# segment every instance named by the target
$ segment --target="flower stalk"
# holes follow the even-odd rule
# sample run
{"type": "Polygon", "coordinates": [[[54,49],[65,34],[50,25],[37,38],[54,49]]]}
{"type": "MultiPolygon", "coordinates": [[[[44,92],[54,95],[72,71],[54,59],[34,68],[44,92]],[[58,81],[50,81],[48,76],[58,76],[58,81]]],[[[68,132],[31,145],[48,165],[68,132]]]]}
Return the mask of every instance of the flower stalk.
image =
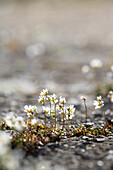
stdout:
{"type": "Polygon", "coordinates": [[[69,134],[69,122],[70,112],[68,115],[68,136],[69,134]]]}
{"type": "Polygon", "coordinates": [[[85,108],[85,116],[86,114],[85,121],[85,127],[87,127],[87,108],[86,101],[86,97],[82,96],[81,97],[82,101],[83,100],[85,108]]]}
{"type": "Polygon", "coordinates": [[[105,126],[105,130],[107,128],[107,124],[105,112],[105,108],[103,107],[104,114],[105,126]]]}
{"type": "Polygon", "coordinates": [[[56,102],[55,104],[55,131],[56,129],[56,102]]]}
{"type": "Polygon", "coordinates": [[[87,108],[86,101],[84,101],[85,108],[86,116],[85,123],[85,127],[87,127],[87,108]]]}
{"type": "Polygon", "coordinates": [[[52,121],[51,108],[51,101],[50,104],[50,123],[52,129],[52,121]]]}

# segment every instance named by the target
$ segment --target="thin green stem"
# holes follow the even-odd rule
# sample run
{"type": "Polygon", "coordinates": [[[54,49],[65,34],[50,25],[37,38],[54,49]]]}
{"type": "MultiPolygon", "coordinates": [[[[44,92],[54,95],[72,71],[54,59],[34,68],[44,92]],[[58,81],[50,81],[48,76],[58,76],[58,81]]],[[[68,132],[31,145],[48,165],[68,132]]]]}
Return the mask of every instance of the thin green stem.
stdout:
{"type": "MultiPolygon", "coordinates": [[[[44,110],[44,127],[46,130],[46,112],[44,110]]],[[[44,107],[44,102],[43,105],[44,107]]]]}
{"type": "Polygon", "coordinates": [[[69,116],[70,112],[68,115],[68,136],[69,134],[69,116]]]}
{"type": "Polygon", "coordinates": [[[85,101],[84,100],[85,111],[86,115],[85,122],[85,126],[87,126],[87,106],[85,101]]]}
{"type": "Polygon", "coordinates": [[[112,104],[110,99],[110,121],[112,118],[111,112],[112,108],[112,104]]]}
{"type": "Polygon", "coordinates": [[[105,124],[105,128],[107,128],[107,123],[105,113],[105,108],[103,106],[104,116],[105,124]]]}
{"type": "Polygon", "coordinates": [[[55,105],[55,131],[56,129],[56,103],[55,105]]]}
{"type": "Polygon", "coordinates": [[[38,120],[38,111],[36,114],[38,120]]]}
{"type": "Polygon", "coordinates": [[[59,130],[59,125],[58,116],[57,114],[57,126],[59,130]]]}
{"type": "Polygon", "coordinates": [[[65,112],[64,107],[64,103],[63,106],[63,129],[64,127],[64,116],[65,112]]]}
{"type": "Polygon", "coordinates": [[[51,101],[50,104],[50,119],[51,129],[52,127],[52,121],[51,108],[51,101]]]}
{"type": "Polygon", "coordinates": [[[46,130],[46,112],[44,112],[44,127],[46,130]]]}

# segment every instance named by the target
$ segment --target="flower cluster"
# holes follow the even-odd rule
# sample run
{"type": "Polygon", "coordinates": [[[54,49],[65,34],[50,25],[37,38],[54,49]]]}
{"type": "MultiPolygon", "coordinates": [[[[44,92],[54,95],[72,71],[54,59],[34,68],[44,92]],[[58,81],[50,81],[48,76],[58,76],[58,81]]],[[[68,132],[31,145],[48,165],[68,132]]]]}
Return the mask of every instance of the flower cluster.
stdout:
{"type": "Polygon", "coordinates": [[[23,118],[24,117],[16,116],[15,116],[13,112],[10,112],[6,115],[5,120],[5,121],[7,125],[8,126],[17,130],[18,131],[22,131],[25,126],[25,122],[23,118]]]}
{"type": "MultiPolygon", "coordinates": [[[[52,142],[58,140],[76,135],[76,136],[85,135],[97,135],[102,134],[106,136],[110,134],[108,128],[109,128],[113,129],[113,127],[108,125],[106,118],[104,106],[104,101],[103,101],[101,96],[98,96],[96,101],[95,99],[94,102],[95,109],[99,109],[99,108],[103,107],[104,115],[106,126],[100,129],[93,129],[92,126],[94,126],[90,124],[91,128],[87,127],[90,125],[87,122],[87,112],[86,97],[82,96],[81,97],[84,103],[85,109],[86,118],[85,121],[85,127],[83,123],[83,125],[78,126],[78,128],[72,129],[70,127],[70,119],[74,118],[75,109],[74,105],[66,105],[66,100],[63,96],[58,97],[54,94],[50,95],[48,93],[48,89],[45,89],[41,91],[38,101],[43,105],[42,106],[42,113],[39,113],[43,115],[44,121],[41,122],[37,115],[38,115],[38,110],[37,106],[33,105],[25,105],[23,110],[26,114],[25,118],[16,115],[12,112],[7,113],[7,114],[4,119],[1,129],[6,130],[6,129],[11,130],[12,130],[11,142],[13,147],[17,146],[25,149],[27,151],[25,152],[30,152],[34,151],[39,147],[37,146],[42,146],[49,142],[52,142]],[[43,102],[40,102],[40,98],[44,98],[43,102]]],[[[109,98],[112,99],[113,92],[111,90],[108,95],[109,98]]]]}
{"type": "Polygon", "coordinates": [[[24,107],[24,112],[26,112],[28,117],[33,118],[34,114],[37,113],[37,107],[36,106],[28,105],[30,106],[26,105],[24,107]]]}
{"type": "Polygon", "coordinates": [[[75,110],[74,105],[69,105],[71,106],[67,107],[66,112],[66,118],[69,119],[67,118],[71,119],[75,116],[74,115],[75,110]]]}
{"type": "Polygon", "coordinates": [[[44,104],[44,103],[47,99],[48,89],[46,88],[47,89],[43,89],[40,93],[39,100],[38,98],[39,103],[44,104]]]}
{"type": "Polygon", "coordinates": [[[53,127],[53,123],[51,122],[54,122],[54,126],[55,130],[56,128],[60,114],[61,115],[63,116],[63,126],[64,128],[64,124],[65,120],[70,119],[74,116],[74,112],[75,110],[74,106],[71,106],[68,108],[65,107],[66,101],[66,99],[65,98],[61,96],[58,98],[56,95],[56,94],[49,95],[48,93],[48,89],[46,88],[47,89],[43,89],[40,94],[38,101],[43,105],[44,121],[45,127],[46,129],[46,115],[47,113],[50,117],[51,125],[51,127],[53,127]],[[48,101],[49,101],[50,106],[48,107],[49,106],[45,106],[47,100],[48,101]],[[67,116],[68,115],[70,116],[67,116]]]}

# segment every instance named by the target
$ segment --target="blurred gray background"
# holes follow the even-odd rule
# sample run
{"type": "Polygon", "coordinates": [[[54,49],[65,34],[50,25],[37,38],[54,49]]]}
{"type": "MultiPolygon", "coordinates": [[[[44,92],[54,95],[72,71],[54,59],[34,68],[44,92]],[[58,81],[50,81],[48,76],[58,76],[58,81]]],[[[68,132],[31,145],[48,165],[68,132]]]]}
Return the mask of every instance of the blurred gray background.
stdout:
{"type": "Polygon", "coordinates": [[[90,62],[93,58],[97,58],[101,59],[105,66],[113,62],[113,1],[111,0],[47,0],[7,0],[9,1],[2,0],[0,3],[0,93],[23,93],[27,94],[38,93],[43,88],[49,88],[51,92],[56,92],[66,96],[70,95],[73,97],[77,92],[83,93],[91,90],[94,88],[90,82],[89,84],[81,72],[82,66],[90,62]]]}

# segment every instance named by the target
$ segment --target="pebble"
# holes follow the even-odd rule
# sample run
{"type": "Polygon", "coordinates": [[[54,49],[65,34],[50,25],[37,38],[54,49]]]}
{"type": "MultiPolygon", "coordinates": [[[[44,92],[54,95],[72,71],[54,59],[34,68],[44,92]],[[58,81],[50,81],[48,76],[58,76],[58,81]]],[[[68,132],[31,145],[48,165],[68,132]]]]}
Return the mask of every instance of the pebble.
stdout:
{"type": "Polygon", "coordinates": [[[113,136],[109,136],[108,139],[113,139],[113,136]]]}
{"type": "Polygon", "coordinates": [[[82,151],[84,154],[85,150],[86,149],[81,149],[81,153],[82,151]]]}
{"type": "Polygon", "coordinates": [[[89,141],[93,141],[93,138],[88,136],[83,136],[82,139],[89,141]]]}
{"type": "Polygon", "coordinates": [[[74,149],[76,147],[74,146],[70,146],[71,149],[74,149]]]}
{"type": "Polygon", "coordinates": [[[108,160],[113,160],[113,154],[109,154],[111,155],[107,155],[105,159],[108,160]]]}
{"type": "MultiPolygon", "coordinates": [[[[86,127],[91,127],[95,124],[94,123],[90,122],[87,122],[86,127]]],[[[85,125],[85,124],[84,123],[84,125],[85,125]]]]}
{"type": "Polygon", "coordinates": [[[98,142],[103,142],[107,139],[103,138],[96,138],[95,141],[98,142]]]}
{"type": "Polygon", "coordinates": [[[47,161],[40,161],[42,162],[38,162],[36,166],[36,169],[39,170],[37,169],[42,170],[50,170],[50,163],[47,161]]]}
{"type": "Polygon", "coordinates": [[[89,138],[87,136],[83,136],[82,139],[86,139],[85,140],[89,138]]]}
{"type": "Polygon", "coordinates": [[[93,168],[93,166],[94,166],[92,162],[91,161],[88,165],[89,168],[93,168]]]}
{"type": "Polygon", "coordinates": [[[113,150],[109,150],[109,154],[112,154],[113,156],[113,150]]]}
{"type": "Polygon", "coordinates": [[[69,146],[66,144],[62,145],[67,148],[69,146]]]}
{"type": "Polygon", "coordinates": [[[104,164],[104,162],[100,160],[98,161],[97,162],[98,167],[99,166],[103,166],[104,164]]]}

